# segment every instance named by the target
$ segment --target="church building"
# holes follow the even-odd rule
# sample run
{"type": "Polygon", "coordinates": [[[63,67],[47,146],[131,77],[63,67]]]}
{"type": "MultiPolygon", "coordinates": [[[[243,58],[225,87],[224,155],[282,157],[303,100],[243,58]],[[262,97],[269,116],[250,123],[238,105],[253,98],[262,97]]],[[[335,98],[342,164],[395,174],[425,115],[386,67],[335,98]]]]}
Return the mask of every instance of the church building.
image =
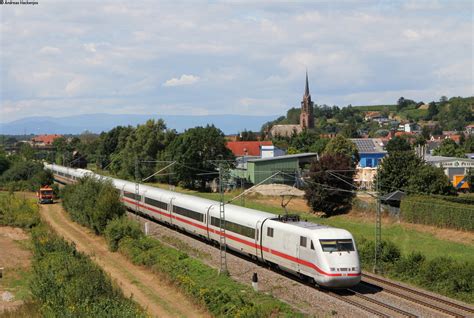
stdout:
{"type": "Polygon", "coordinates": [[[310,129],[314,128],[314,117],[313,104],[310,93],[309,88],[308,74],[306,71],[306,77],[305,90],[303,98],[301,104],[300,123],[295,125],[275,125],[271,128],[269,132],[270,136],[275,136],[290,137],[294,134],[299,134],[305,129],[310,129]]]}

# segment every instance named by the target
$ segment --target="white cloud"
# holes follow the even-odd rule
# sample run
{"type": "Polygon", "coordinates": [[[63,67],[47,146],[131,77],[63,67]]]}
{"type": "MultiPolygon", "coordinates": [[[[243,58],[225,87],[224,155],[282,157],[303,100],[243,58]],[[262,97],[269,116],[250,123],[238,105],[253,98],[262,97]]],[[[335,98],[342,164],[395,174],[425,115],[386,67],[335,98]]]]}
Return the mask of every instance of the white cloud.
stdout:
{"type": "Polygon", "coordinates": [[[56,47],[46,46],[44,47],[42,47],[39,52],[40,54],[49,55],[56,55],[62,52],[61,51],[59,48],[56,47]]]}
{"type": "Polygon", "coordinates": [[[87,43],[83,45],[84,49],[88,52],[92,53],[96,53],[97,52],[96,45],[93,43],[87,43]]]}
{"type": "Polygon", "coordinates": [[[80,77],[77,77],[68,82],[65,88],[65,91],[67,95],[76,95],[80,91],[84,84],[84,79],[80,77]]]}
{"type": "Polygon", "coordinates": [[[289,106],[299,104],[306,67],[309,71],[311,92],[316,103],[338,104],[393,103],[400,96],[427,101],[440,98],[438,92],[448,95],[472,95],[472,4],[468,1],[414,1],[401,3],[389,1],[355,3],[351,1],[325,3],[317,2],[290,4],[283,2],[257,2],[248,1],[233,3],[211,2],[205,5],[188,2],[162,2],[158,5],[145,1],[102,0],[99,6],[93,1],[63,1],[51,6],[39,6],[34,10],[21,6],[13,8],[12,15],[3,16],[0,25],[2,41],[1,59],[2,95],[0,102],[0,117],[7,113],[15,119],[36,114],[49,104],[48,111],[58,115],[85,113],[102,106],[104,112],[139,112],[154,113],[159,103],[161,113],[186,114],[199,108],[199,113],[217,113],[262,112],[279,115],[289,106]],[[195,94],[185,94],[169,87],[195,84],[195,94]],[[38,52],[34,59],[19,59],[25,52],[38,52]]]}
{"type": "Polygon", "coordinates": [[[199,81],[200,79],[200,77],[192,75],[183,74],[181,77],[177,78],[173,78],[166,81],[163,85],[163,86],[168,87],[177,86],[190,85],[195,83],[199,81]]]}

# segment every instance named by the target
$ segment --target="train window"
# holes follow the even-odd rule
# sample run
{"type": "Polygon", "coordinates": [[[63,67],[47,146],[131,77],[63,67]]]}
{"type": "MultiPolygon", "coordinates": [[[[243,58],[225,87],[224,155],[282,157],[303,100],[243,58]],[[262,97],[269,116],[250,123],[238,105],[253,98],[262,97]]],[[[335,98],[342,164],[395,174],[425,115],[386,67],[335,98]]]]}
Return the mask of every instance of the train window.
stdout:
{"type": "Polygon", "coordinates": [[[350,251],[354,251],[354,247],[353,243],[351,239],[340,239],[338,240],[320,240],[320,243],[322,248],[324,252],[331,252],[350,251]]]}
{"type": "Polygon", "coordinates": [[[146,197],[145,198],[145,203],[152,206],[157,207],[163,210],[167,210],[167,203],[153,199],[146,197]]]}
{"type": "Polygon", "coordinates": [[[124,194],[123,195],[128,198],[135,200],[141,201],[141,196],[134,193],[126,192],[124,190],[124,194]]]}
{"type": "Polygon", "coordinates": [[[302,236],[300,236],[300,246],[305,247],[307,246],[307,238],[302,236]]]}
{"type": "Polygon", "coordinates": [[[198,212],[193,211],[188,209],[177,206],[173,206],[173,212],[177,214],[183,215],[183,216],[197,220],[201,222],[203,222],[204,218],[204,215],[198,212]]]}
{"type": "MultiPolygon", "coordinates": [[[[255,238],[255,229],[245,226],[233,222],[227,221],[225,221],[224,229],[225,227],[225,229],[238,234],[251,238],[255,238]]],[[[220,218],[215,217],[211,217],[211,224],[216,227],[220,227],[220,218]]]]}
{"type": "Polygon", "coordinates": [[[256,240],[260,239],[259,238],[259,231],[257,228],[256,233],[256,240]]]}
{"type": "Polygon", "coordinates": [[[267,229],[267,236],[269,237],[273,237],[274,233],[274,229],[269,227],[267,229]]]}
{"type": "Polygon", "coordinates": [[[310,245],[311,250],[314,250],[315,249],[314,246],[312,239],[311,241],[311,247],[310,245]]]}

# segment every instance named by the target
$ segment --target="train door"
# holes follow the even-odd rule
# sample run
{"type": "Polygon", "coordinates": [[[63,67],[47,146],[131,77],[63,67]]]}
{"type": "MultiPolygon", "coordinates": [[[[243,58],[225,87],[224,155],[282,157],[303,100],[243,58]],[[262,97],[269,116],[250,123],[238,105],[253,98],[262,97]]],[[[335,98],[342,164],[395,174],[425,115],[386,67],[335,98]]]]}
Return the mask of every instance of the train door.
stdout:
{"type": "Polygon", "coordinates": [[[210,223],[211,219],[210,211],[213,207],[213,205],[209,206],[209,207],[206,212],[206,217],[205,221],[206,225],[207,238],[210,239],[209,228],[210,223]]]}
{"type": "Polygon", "coordinates": [[[173,224],[172,219],[173,206],[173,202],[175,198],[173,198],[175,197],[171,198],[169,203],[168,206],[169,219],[168,220],[169,224],[173,224]]]}
{"type": "Polygon", "coordinates": [[[255,256],[258,258],[262,257],[261,256],[260,250],[261,244],[260,245],[261,239],[261,235],[262,235],[261,231],[262,227],[262,221],[258,220],[255,229],[255,256]]]}

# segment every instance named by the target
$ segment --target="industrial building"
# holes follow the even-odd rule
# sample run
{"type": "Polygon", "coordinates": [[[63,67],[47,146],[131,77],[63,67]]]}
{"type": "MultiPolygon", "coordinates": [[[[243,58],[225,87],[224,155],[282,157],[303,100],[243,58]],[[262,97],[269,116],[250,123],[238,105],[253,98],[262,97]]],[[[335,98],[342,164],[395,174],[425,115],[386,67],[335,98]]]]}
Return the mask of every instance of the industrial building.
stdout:
{"type": "Polygon", "coordinates": [[[297,183],[297,178],[301,175],[304,168],[311,163],[311,161],[319,156],[315,153],[302,153],[300,154],[286,155],[274,157],[260,158],[256,159],[254,158],[243,161],[238,164],[236,169],[232,170],[232,176],[235,178],[244,179],[247,183],[257,184],[279,171],[283,172],[283,174],[279,174],[269,180],[269,183],[278,183],[293,184],[297,183]]]}

